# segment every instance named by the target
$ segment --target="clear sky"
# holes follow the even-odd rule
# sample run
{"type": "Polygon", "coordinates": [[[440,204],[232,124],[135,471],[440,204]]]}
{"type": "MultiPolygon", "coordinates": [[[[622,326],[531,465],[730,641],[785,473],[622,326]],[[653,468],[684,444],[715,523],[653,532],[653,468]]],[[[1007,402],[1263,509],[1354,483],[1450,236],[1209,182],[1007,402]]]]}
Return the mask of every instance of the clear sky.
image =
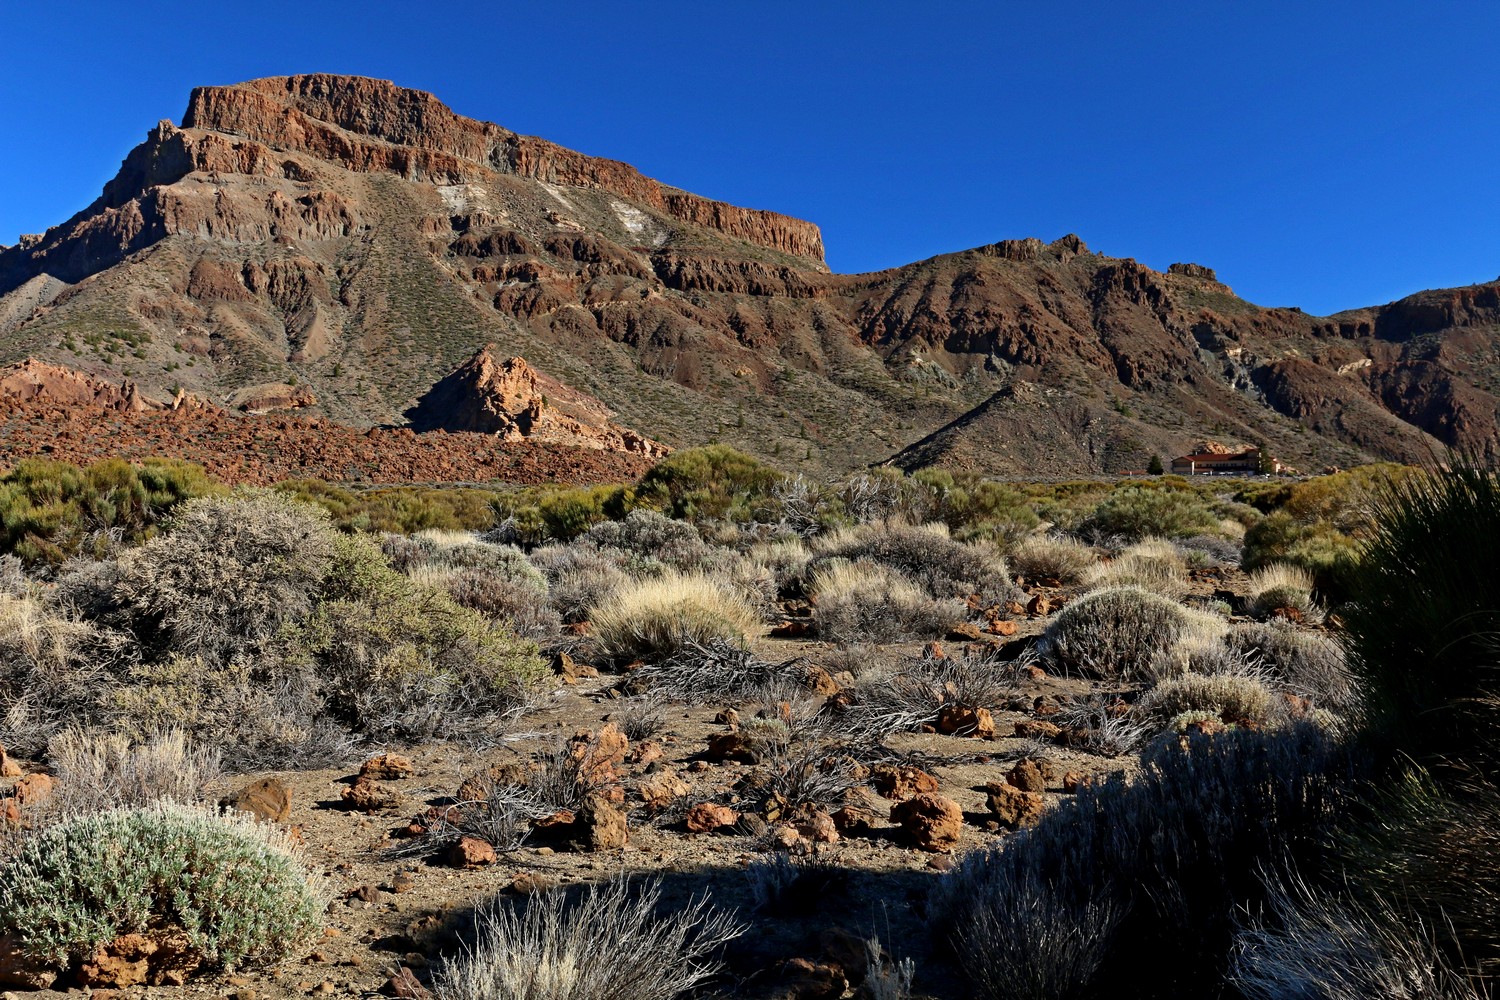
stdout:
{"type": "Polygon", "coordinates": [[[490,2],[86,2],[0,2],[0,243],[56,224],[87,204],[157,119],[179,121],[191,86],[316,70],[371,75],[433,92],[458,112],[636,165],[650,176],[706,196],[792,214],[821,224],[833,269],[864,272],[1007,238],[1078,233],[1095,250],[1162,268],[1179,259],[1209,264],[1246,299],[1321,313],[1386,301],[1417,290],[1492,280],[1500,273],[1500,3],[1433,0],[1200,0],[1196,2],[785,0],[490,2]]]}

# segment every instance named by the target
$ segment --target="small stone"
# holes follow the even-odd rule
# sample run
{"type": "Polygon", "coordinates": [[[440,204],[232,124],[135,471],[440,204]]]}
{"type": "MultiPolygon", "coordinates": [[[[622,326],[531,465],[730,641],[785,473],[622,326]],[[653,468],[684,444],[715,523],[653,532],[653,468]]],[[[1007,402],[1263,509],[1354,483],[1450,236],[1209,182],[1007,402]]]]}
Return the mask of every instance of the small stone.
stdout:
{"type": "Polygon", "coordinates": [[[685,825],[691,833],[707,833],[735,825],[740,819],[740,814],[727,806],[709,802],[701,802],[689,809],[685,817],[685,825]]]}
{"type": "Polygon", "coordinates": [[[409,758],[398,754],[386,753],[367,759],[361,766],[359,775],[375,779],[398,779],[408,777],[414,774],[414,767],[409,758]]]}
{"type": "Polygon", "coordinates": [[[871,810],[860,806],[846,805],[832,813],[831,819],[837,829],[844,834],[861,834],[869,832],[873,827],[876,820],[876,814],[871,810]]]}
{"type": "Polygon", "coordinates": [[[398,872],[392,879],[390,885],[390,891],[395,894],[401,894],[412,891],[416,886],[416,881],[412,873],[408,872],[398,872]]]}
{"type": "Polygon", "coordinates": [[[351,808],[369,813],[394,806],[399,802],[399,795],[392,789],[375,781],[367,776],[359,776],[356,781],[341,792],[341,797],[351,808]]]}
{"type": "Polygon", "coordinates": [[[19,777],[24,773],[20,764],[16,761],[8,756],[3,745],[0,745],[0,778],[10,778],[19,777]]]}
{"type": "Polygon", "coordinates": [[[1007,777],[1007,783],[1023,791],[1040,793],[1045,791],[1048,781],[1055,775],[1050,763],[1030,758],[1019,760],[1007,777]]]}
{"type": "Polygon", "coordinates": [[[975,708],[957,705],[944,705],[939,713],[936,726],[938,732],[949,735],[969,736],[986,740],[994,740],[996,735],[994,720],[989,710],[982,707],[975,708]]]}
{"type": "Polygon", "coordinates": [[[1014,725],[1014,735],[1023,738],[1031,738],[1043,740],[1056,740],[1062,733],[1062,728],[1052,723],[1038,720],[1019,720],[1014,725]]]}
{"type": "Polygon", "coordinates": [[[556,886],[556,881],[544,875],[534,873],[520,872],[514,876],[510,885],[511,890],[521,895],[529,895],[550,890],[556,886]]]}
{"type": "Polygon", "coordinates": [[[877,793],[885,798],[900,801],[920,794],[937,792],[940,785],[934,776],[914,767],[880,764],[871,769],[871,780],[877,793]]]}
{"type": "Polygon", "coordinates": [[[1023,790],[1007,783],[993,782],[986,785],[989,809],[1000,823],[1013,830],[1031,826],[1041,817],[1045,807],[1045,799],[1042,794],[1023,790]]]}
{"type": "Polygon", "coordinates": [[[669,771],[661,771],[642,781],[638,788],[638,793],[649,810],[660,811],[682,796],[688,793],[690,786],[675,774],[669,771]]]}
{"type": "Polygon", "coordinates": [[[498,858],[494,847],[486,841],[472,836],[463,836],[450,847],[446,854],[446,860],[449,865],[456,868],[471,869],[496,863],[498,858]]]}

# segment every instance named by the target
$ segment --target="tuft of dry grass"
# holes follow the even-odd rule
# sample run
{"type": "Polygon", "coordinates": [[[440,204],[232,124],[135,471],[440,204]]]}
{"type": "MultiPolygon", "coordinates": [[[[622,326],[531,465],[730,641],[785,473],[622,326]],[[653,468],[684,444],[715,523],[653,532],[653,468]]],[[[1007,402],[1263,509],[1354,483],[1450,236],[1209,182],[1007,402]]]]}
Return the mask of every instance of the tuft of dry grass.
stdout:
{"type": "Polygon", "coordinates": [[[1093,548],[1068,536],[1034,534],[1023,539],[1010,549],[1008,556],[1012,568],[1027,580],[1054,580],[1064,584],[1078,583],[1084,574],[1098,563],[1098,557],[1093,548]]]}
{"type": "Polygon", "coordinates": [[[1314,581],[1310,573],[1301,567],[1285,563],[1272,563],[1256,570],[1250,575],[1248,609],[1258,617],[1265,617],[1278,610],[1288,608],[1295,609],[1304,621],[1314,622],[1322,620],[1322,611],[1313,599],[1314,581]]]}
{"type": "Polygon", "coordinates": [[[741,643],[761,625],[754,608],[742,597],[710,577],[670,573],[657,578],[637,581],[624,587],[605,600],[590,616],[592,631],[603,652],[617,658],[658,658],[672,655],[690,644],[705,645],[716,639],[741,643]]]}
{"type": "Polygon", "coordinates": [[[1187,591],[1188,556],[1176,544],[1160,539],[1145,539],[1126,548],[1113,560],[1090,567],[1081,575],[1086,588],[1092,590],[1108,587],[1135,586],[1174,600],[1180,599],[1187,591]]]}
{"type": "Polygon", "coordinates": [[[122,734],[94,734],[73,726],[57,735],[49,745],[47,756],[59,786],[48,804],[62,815],[98,812],[116,808],[145,806],[162,800],[187,804],[201,800],[206,786],[221,774],[221,758],[218,749],[196,746],[182,729],[171,729],[136,743],[122,734]]]}
{"type": "Polygon", "coordinates": [[[500,898],[479,911],[477,938],[443,966],[434,985],[438,1000],[572,1000],[588,996],[613,1000],[672,1000],[713,978],[720,966],[711,956],[723,945],[743,932],[743,926],[701,897],[660,916],[661,891],[659,880],[636,886],[622,879],[588,887],[572,901],[560,889],[533,896],[522,905],[500,898]]]}

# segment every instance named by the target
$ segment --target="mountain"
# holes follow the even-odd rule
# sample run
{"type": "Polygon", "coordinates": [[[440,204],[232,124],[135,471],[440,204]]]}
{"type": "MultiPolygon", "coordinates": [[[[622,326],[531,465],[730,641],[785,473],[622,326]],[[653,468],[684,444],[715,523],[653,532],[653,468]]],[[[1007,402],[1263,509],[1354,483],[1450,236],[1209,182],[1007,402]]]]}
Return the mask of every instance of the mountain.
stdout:
{"type": "Polygon", "coordinates": [[[834,472],[886,460],[908,468],[937,463],[1002,475],[1071,475],[1145,467],[1152,454],[1170,456],[1205,438],[1259,443],[1304,469],[1379,459],[1417,460],[1451,445],[1491,459],[1500,454],[1500,282],[1439,292],[1323,318],[1243,302],[1208,267],[1182,263],[1162,272],[1090,251],[1079,238],[1008,240],[871,274],[830,274],[817,226],[782,215],[715,202],[646,178],[633,168],[456,115],[431,95],[371,79],[314,74],[195,89],[180,127],[161,121],[92,205],[59,226],[0,251],[0,363],[39,358],[160,399],[182,392],[234,409],[292,405],[333,425],[439,427],[521,438],[534,426],[562,442],[568,420],[603,426],[676,447],[719,439],[787,466],[834,472]],[[545,380],[554,413],[494,421],[467,393],[511,379],[545,380]]]}

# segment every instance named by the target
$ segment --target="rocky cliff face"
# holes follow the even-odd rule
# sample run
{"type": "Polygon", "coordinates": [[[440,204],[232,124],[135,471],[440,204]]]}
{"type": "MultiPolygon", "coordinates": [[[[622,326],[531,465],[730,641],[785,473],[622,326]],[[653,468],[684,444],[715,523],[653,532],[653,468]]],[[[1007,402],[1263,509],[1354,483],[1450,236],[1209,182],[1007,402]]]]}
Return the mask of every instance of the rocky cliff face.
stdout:
{"type": "Polygon", "coordinates": [[[890,458],[905,466],[942,462],[999,474],[1074,473],[1139,468],[1208,437],[1257,442],[1304,469],[1384,458],[1417,460],[1448,447],[1500,457],[1500,283],[1415,295],[1398,303],[1321,318],[1244,303],[1208,266],[1180,263],[1163,272],[1093,252],[1079,238],[1009,240],[869,275],[830,275],[816,226],[770,212],[742,209],[672,189],[617,161],[594,158],[453,113],[433,96],[371,79],[312,74],[194,90],[181,126],[159,123],[92,205],[62,225],[0,252],[0,362],[34,357],[138,384],[137,393],[166,399],[176,386],[205,399],[297,406],[342,424],[462,428],[506,440],[518,434],[648,456],[655,442],[614,425],[609,414],[674,447],[720,439],[788,466],[838,470],[890,458]]]}

